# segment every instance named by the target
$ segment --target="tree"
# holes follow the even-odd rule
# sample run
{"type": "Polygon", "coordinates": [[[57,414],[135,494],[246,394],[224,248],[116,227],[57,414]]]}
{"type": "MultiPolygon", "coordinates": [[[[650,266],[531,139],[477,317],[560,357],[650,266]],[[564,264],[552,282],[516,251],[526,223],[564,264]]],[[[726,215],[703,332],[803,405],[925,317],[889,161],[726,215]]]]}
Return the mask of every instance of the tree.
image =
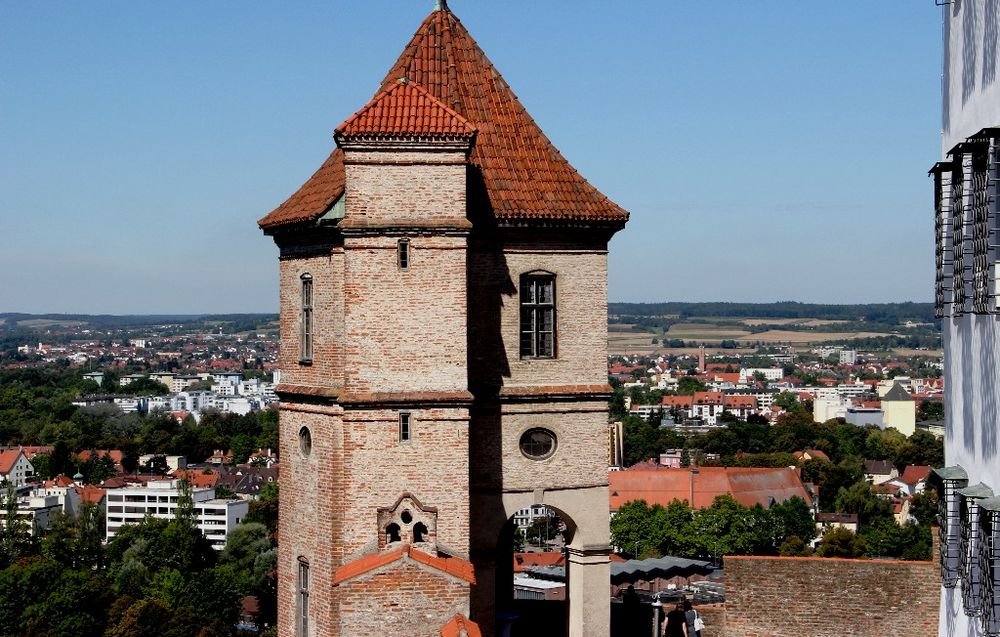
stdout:
{"type": "Polygon", "coordinates": [[[706,390],[706,386],[703,382],[692,376],[685,376],[678,381],[677,392],[678,395],[693,395],[697,392],[706,390]]]}
{"type": "Polygon", "coordinates": [[[791,537],[796,537],[801,541],[807,543],[816,537],[816,524],[809,506],[802,498],[795,496],[784,502],[775,504],[770,510],[780,528],[777,534],[780,543],[791,537]]]}
{"type": "Polygon", "coordinates": [[[890,502],[879,498],[872,492],[871,485],[866,481],[860,480],[847,487],[841,487],[838,491],[834,505],[836,510],[840,512],[857,514],[859,526],[871,524],[881,518],[892,518],[892,506],[890,502]]]}
{"type": "Polygon", "coordinates": [[[864,543],[857,538],[854,533],[842,527],[837,527],[826,531],[815,553],[821,557],[853,558],[862,556],[864,552],[864,543]]]}
{"type": "Polygon", "coordinates": [[[658,547],[660,543],[659,530],[656,520],[656,512],[651,509],[645,500],[634,500],[621,505],[610,521],[611,538],[612,544],[621,552],[628,554],[637,559],[641,556],[658,556],[658,547]]]}
{"type": "Polygon", "coordinates": [[[781,544],[779,548],[779,555],[785,557],[794,557],[811,556],[813,552],[803,539],[793,535],[786,538],[781,544]]]}

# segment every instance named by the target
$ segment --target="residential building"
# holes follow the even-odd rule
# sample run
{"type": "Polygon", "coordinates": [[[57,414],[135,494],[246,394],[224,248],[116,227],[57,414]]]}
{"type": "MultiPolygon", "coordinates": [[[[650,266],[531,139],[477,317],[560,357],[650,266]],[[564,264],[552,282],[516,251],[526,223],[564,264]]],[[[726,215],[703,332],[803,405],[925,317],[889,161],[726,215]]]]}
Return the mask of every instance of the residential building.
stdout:
{"type": "Polygon", "coordinates": [[[864,460],[863,465],[864,467],[865,479],[874,485],[879,485],[899,476],[898,470],[887,460],[864,460]]]}
{"type": "Polygon", "coordinates": [[[905,436],[911,436],[916,430],[916,403],[910,395],[897,383],[881,398],[882,428],[894,428],[905,436]]]}
{"type": "MultiPolygon", "coordinates": [[[[161,519],[173,519],[177,514],[178,504],[183,494],[181,481],[176,479],[151,480],[144,486],[129,486],[124,488],[107,490],[106,497],[105,519],[106,525],[106,538],[109,542],[125,524],[138,524],[146,515],[161,519]]],[[[191,488],[190,492],[196,525],[217,551],[224,548],[227,536],[247,514],[249,505],[246,500],[217,499],[213,488],[191,488]]]]}
{"type": "Polygon", "coordinates": [[[281,359],[281,506],[278,566],[278,635],[301,635],[304,621],[312,634],[383,634],[389,614],[406,633],[436,635],[457,614],[479,623],[485,635],[494,635],[498,593],[507,596],[513,575],[509,561],[494,559],[503,530],[517,511],[540,503],[556,509],[567,524],[568,633],[573,637],[607,637],[610,623],[607,434],[607,242],[626,222],[629,214],[593,187],[554,148],[459,20],[442,1],[420,26],[370,102],[335,129],[336,150],[302,188],[258,223],[279,247],[281,359]]]}
{"type": "Polygon", "coordinates": [[[839,353],[839,363],[842,365],[855,365],[857,361],[857,350],[841,350],[839,353]]]}
{"type": "Polygon", "coordinates": [[[11,484],[15,487],[23,487],[34,478],[34,468],[27,456],[19,449],[9,449],[0,451],[0,483],[6,482],[11,484]]]}
{"type": "MultiPolygon", "coordinates": [[[[41,494],[28,493],[16,496],[16,517],[29,525],[32,534],[38,536],[49,528],[56,514],[62,512],[63,508],[58,497],[41,494]]],[[[7,510],[0,506],[0,527],[7,522],[7,510]]],[[[4,492],[0,492],[0,498],[6,497],[4,492]]]]}

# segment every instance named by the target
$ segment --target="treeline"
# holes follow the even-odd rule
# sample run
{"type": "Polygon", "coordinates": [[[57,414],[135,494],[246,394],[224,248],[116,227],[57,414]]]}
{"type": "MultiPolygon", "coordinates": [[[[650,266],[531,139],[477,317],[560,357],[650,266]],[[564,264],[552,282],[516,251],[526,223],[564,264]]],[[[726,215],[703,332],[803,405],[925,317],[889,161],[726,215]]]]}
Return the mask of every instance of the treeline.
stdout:
{"type": "Polygon", "coordinates": [[[190,495],[182,499],[176,517],[170,521],[147,518],[137,525],[123,527],[109,544],[103,545],[103,517],[97,507],[85,506],[77,519],[61,513],[43,538],[32,537],[27,523],[10,514],[17,508],[13,497],[6,498],[7,518],[0,526],[0,637],[43,637],[67,635],[82,637],[222,637],[243,634],[237,627],[243,596],[257,596],[260,614],[252,635],[265,626],[274,627],[276,615],[276,545],[272,534],[276,520],[277,488],[271,484],[262,491],[261,501],[252,503],[247,518],[230,533],[224,551],[216,552],[196,527],[190,495]]]}
{"type": "Polygon", "coordinates": [[[249,455],[260,448],[276,449],[278,441],[278,412],[271,409],[240,415],[206,410],[198,424],[191,416],[179,423],[171,414],[155,413],[144,415],[123,412],[112,404],[83,407],[73,406],[72,401],[98,387],[91,381],[83,379],[79,370],[57,366],[0,371],[0,445],[46,445],[55,447],[51,462],[60,468],[73,464],[72,454],[91,449],[120,449],[131,459],[143,454],[170,454],[183,455],[193,462],[201,462],[217,449],[233,450],[237,462],[244,462],[249,455]]]}
{"type": "Polygon", "coordinates": [[[650,506],[643,500],[630,501],[621,506],[610,522],[612,543],[620,553],[636,559],[666,555],[719,562],[724,555],[775,555],[790,538],[797,538],[803,542],[810,542],[816,535],[815,523],[807,503],[799,497],[795,497],[766,509],[759,505],[748,507],[741,505],[731,495],[721,495],[707,508],[692,511],[687,501],[674,500],[666,507],[656,504],[650,506]]]}
{"type": "MultiPolygon", "coordinates": [[[[276,321],[279,316],[275,313],[173,315],[169,314],[141,315],[108,315],[0,313],[0,331],[31,330],[31,326],[19,325],[21,321],[39,320],[65,322],[81,322],[92,328],[102,330],[118,330],[167,325],[183,326],[195,328],[221,324],[227,324],[232,331],[246,331],[276,321]]],[[[60,330],[58,325],[54,326],[46,325],[43,330],[60,330]]]]}
{"type": "Polygon", "coordinates": [[[699,303],[683,302],[648,303],[609,303],[609,314],[621,317],[649,317],[686,319],[696,317],[747,318],[778,318],[862,321],[894,325],[910,321],[935,323],[933,303],[916,303],[912,302],[875,304],[837,305],[802,303],[789,301],[769,303],[703,302],[699,303]]]}

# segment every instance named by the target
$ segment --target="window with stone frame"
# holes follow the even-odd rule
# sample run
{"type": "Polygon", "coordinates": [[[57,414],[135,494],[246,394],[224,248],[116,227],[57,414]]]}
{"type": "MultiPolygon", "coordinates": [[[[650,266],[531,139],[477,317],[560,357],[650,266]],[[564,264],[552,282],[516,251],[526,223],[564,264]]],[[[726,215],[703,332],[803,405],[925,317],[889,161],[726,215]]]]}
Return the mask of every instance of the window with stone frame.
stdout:
{"type": "Polygon", "coordinates": [[[984,581],[980,560],[980,552],[978,544],[980,540],[979,517],[980,512],[979,501],[992,496],[992,490],[981,483],[959,490],[960,530],[960,578],[964,613],[971,617],[978,616],[982,610],[982,596],[981,591],[984,581]]]}
{"type": "Polygon", "coordinates": [[[313,338],[314,330],[313,307],[313,276],[307,273],[300,276],[301,287],[300,330],[300,363],[311,363],[313,356],[313,338]]]}
{"type": "Polygon", "coordinates": [[[972,226],[973,268],[973,312],[977,314],[990,314],[996,311],[996,265],[997,256],[996,243],[1000,238],[996,236],[997,232],[996,200],[994,196],[996,173],[996,149],[992,139],[988,137],[979,137],[967,143],[970,169],[968,203],[972,226]]]}
{"type": "Polygon", "coordinates": [[[556,354],[556,276],[548,272],[531,272],[521,276],[520,284],[520,358],[554,358],[556,354]]]}
{"type": "Polygon", "coordinates": [[[305,559],[300,557],[298,561],[298,584],[297,607],[296,611],[297,637],[309,637],[309,587],[310,583],[309,564],[305,559]]]}

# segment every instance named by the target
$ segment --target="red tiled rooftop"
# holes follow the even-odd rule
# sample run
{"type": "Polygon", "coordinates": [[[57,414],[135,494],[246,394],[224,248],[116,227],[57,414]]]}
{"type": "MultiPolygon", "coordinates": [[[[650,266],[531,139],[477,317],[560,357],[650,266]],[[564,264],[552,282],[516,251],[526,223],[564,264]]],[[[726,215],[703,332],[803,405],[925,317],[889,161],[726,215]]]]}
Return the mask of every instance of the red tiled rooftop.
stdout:
{"type": "MultiPolygon", "coordinates": [[[[530,116],[488,58],[458,19],[448,10],[433,12],[426,18],[383,81],[379,93],[391,87],[402,78],[419,85],[479,131],[469,159],[481,177],[486,197],[470,205],[489,206],[495,218],[502,220],[536,219],[625,223],[629,214],[596,189],[569,164],[530,116]]],[[[343,153],[339,148],[334,150],[317,172],[292,196],[259,222],[260,227],[267,230],[290,224],[314,220],[323,215],[343,192],[345,184],[343,153]]]]}
{"type": "Polygon", "coordinates": [[[338,568],[334,575],[332,584],[336,585],[363,574],[385,566],[403,558],[407,558],[468,582],[475,583],[474,569],[470,561],[454,557],[445,558],[431,555],[408,546],[393,551],[374,553],[355,560],[338,568]]]}
{"type": "Polygon", "coordinates": [[[797,473],[789,468],[760,468],[700,467],[693,477],[689,469],[632,470],[609,473],[610,510],[615,511],[626,502],[642,499],[650,505],[657,504],[667,506],[674,500],[691,501],[692,485],[694,493],[694,508],[708,508],[717,496],[729,493],[743,506],[758,504],[768,506],[772,497],[778,502],[783,502],[794,496],[800,497],[808,503],[810,498],[797,473]]]}
{"type": "Polygon", "coordinates": [[[563,562],[563,556],[561,552],[555,551],[547,551],[549,552],[529,553],[524,553],[518,552],[513,555],[514,573],[523,572],[530,568],[537,567],[545,567],[561,565],[563,562]]]}
{"type": "Polygon", "coordinates": [[[14,464],[21,455],[23,453],[19,450],[6,450],[4,451],[0,451],[0,474],[6,474],[10,472],[14,464]]]}
{"type": "Polygon", "coordinates": [[[911,465],[906,466],[903,472],[899,478],[899,480],[909,485],[914,485],[921,481],[926,481],[931,471],[932,467],[925,465],[911,465]]]}
{"type": "Polygon", "coordinates": [[[415,83],[399,80],[374,98],[360,110],[336,129],[335,134],[345,138],[357,136],[382,136],[457,137],[471,137],[476,130],[460,115],[415,83]]]}
{"type": "Polygon", "coordinates": [[[456,614],[451,620],[441,627],[440,632],[441,637],[481,637],[481,632],[477,624],[460,614],[456,614]]]}

